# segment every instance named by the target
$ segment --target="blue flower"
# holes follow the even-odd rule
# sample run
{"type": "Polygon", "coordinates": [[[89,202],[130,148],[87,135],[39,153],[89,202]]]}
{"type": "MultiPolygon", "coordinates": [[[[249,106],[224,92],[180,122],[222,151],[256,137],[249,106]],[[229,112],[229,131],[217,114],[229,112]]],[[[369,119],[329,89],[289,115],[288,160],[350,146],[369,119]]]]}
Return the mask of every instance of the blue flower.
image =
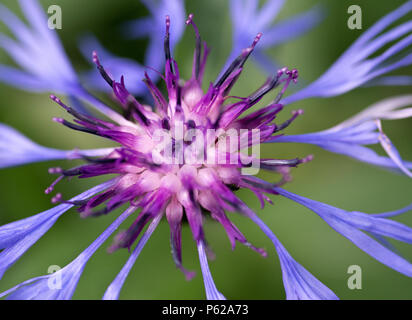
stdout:
{"type": "MultiPolygon", "coordinates": [[[[60,159],[82,159],[86,163],[69,169],[51,168],[48,173],[59,176],[45,191],[50,194],[61,180],[111,175],[116,177],[69,200],[64,200],[60,192],[51,199],[53,203],[62,203],[54,208],[25,219],[0,227],[0,276],[49,230],[61,215],[74,206],[84,218],[110,214],[123,205],[129,206],[93,243],[68,265],[55,273],[30,279],[1,294],[11,299],[70,299],[90,257],[129,216],[135,216],[132,224],[115,236],[109,251],[125,248],[130,249],[137,243],[124,266],[103,295],[103,299],[117,299],[127,277],[143,248],[162,219],[169,224],[172,256],[177,268],[190,280],[195,274],[185,269],[182,260],[182,226],[185,218],[197,247],[207,299],[225,299],[213,280],[208,261],[211,249],[207,244],[203,221],[204,216],[209,216],[223,227],[233,248],[238,242],[266,257],[265,251],[252,245],[228,217],[225,212],[237,212],[257,225],[273,244],[279,259],[287,299],[339,299],[332,291],[293,258],[270,229],[234,192],[238,189],[251,190],[264,205],[272,202],[268,195],[283,196],[303,205],[316,213],[330,226],[380,262],[405,275],[412,276],[412,264],[400,256],[386,237],[412,244],[412,229],[388,218],[412,210],[412,205],[396,211],[372,215],[359,212],[350,212],[293,194],[279,187],[289,181],[291,169],[312,160],[312,156],[292,159],[259,159],[241,154],[241,149],[271,142],[299,142],[315,144],[330,151],[344,154],[363,161],[402,172],[409,176],[411,163],[404,161],[382,130],[380,120],[411,117],[410,96],[397,97],[380,102],[328,131],[287,137],[281,133],[303,112],[294,110],[290,119],[282,123],[277,122],[277,115],[292,101],[317,96],[334,96],[363,85],[392,70],[412,63],[412,57],[409,53],[388,64],[382,64],[395,54],[405,50],[412,42],[409,36],[397,42],[379,56],[365,60],[378,49],[408,32],[412,26],[407,23],[373,39],[389,25],[412,9],[411,0],[385,17],[363,34],[335,64],[319,79],[294,95],[282,100],[283,96],[290,85],[297,82],[299,72],[295,69],[281,68],[251,94],[244,97],[231,97],[230,92],[262,37],[260,31],[237,55],[204,92],[202,86],[208,53],[191,13],[185,22],[194,30],[195,44],[192,75],[188,81],[183,81],[179,73],[179,66],[173,57],[171,44],[181,37],[184,10],[181,1],[160,1],[158,6],[145,1],[153,17],[138,21],[139,36],[149,35],[151,39],[147,61],[155,69],[164,65],[165,96],[148,73],[144,73],[144,80],[154,101],[153,108],[142,104],[130,92],[141,89],[129,86],[130,72],[143,72],[139,65],[107,53],[94,39],[88,42],[102,51],[103,55],[92,52],[93,64],[123,110],[120,114],[101,102],[74,81],[67,81],[69,73],[63,69],[62,79],[49,82],[48,71],[36,70],[33,78],[43,90],[58,90],[90,103],[109,119],[104,120],[67,105],[53,94],[49,97],[74,119],[53,118],[55,122],[71,129],[110,140],[116,147],[105,149],[64,151],[40,146],[6,125],[0,125],[0,167],[60,159]],[[169,136],[171,153],[189,150],[192,145],[181,142],[194,128],[202,132],[209,130],[231,130],[244,135],[243,130],[252,130],[252,140],[221,152],[219,145],[229,142],[223,133],[206,148],[216,150],[212,158],[237,159],[236,163],[193,163],[184,159],[182,163],[155,162],[155,155],[167,161],[167,152],[155,152],[159,143],[155,138],[158,129],[169,136]],[[258,160],[260,168],[278,173],[281,178],[277,184],[268,183],[242,171],[253,167],[252,160],[258,160]],[[265,107],[245,114],[267,95],[275,91],[274,99],[265,107]],[[381,157],[364,145],[379,144],[384,148],[389,157],[381,157]],[[170,11],[178,21],[175,27],[169,14],[164,17],[165,10],[170,11]],[[173,131],[180,125],[183,131],[181,137],[173,131]],[[253,130],[260,132],[259,139],[254,139],[253,130]],[[165,50],[161,62],[160,46],[165,50]],[[110,71],[105,66],[107,61],[112,67],[110,71]],[[165,17],[165,26],[160,23],[165,17]]],[[[258,13],[256,0],[241,3],[250,6],[248,11],[237,2],[232,2],[235,27],[235,44],[240,46],[248,31],[243,23],[250,22],[251,27],[268,31],[269,37],[263,48],[279,43],[286,38],[274,38],[275,32],[292,25],[282,36],[290,38],[299,34],[318,19],[318,8],[270,30],[273,15],[280,10],[283,1],[268,1],[258,13]]],[[[42,36],[41,40],[54,45],[47,62],[38,57],[47,68],[53,67],[56,58],[66,61],[64,51],[47,37],[55,37],[54,33],[36,26],[45,22],[35,0],[22,2],[23,10],[34,10],[34,15],[29,20],[42,36]]],[[[35,51],[40,51],[26,29],[6,8],[0,15],[20,40],[35,51]]],[[[2,46],[26,68],[23,51],[7,39],[2,46]]]]}

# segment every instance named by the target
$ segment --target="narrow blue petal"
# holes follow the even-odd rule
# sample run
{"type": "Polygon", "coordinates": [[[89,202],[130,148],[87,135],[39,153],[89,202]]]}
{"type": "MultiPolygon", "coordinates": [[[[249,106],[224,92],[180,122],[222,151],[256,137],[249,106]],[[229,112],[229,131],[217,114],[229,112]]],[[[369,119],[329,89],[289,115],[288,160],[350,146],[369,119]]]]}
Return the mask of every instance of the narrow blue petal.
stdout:
{"type": "Polygon", "coordinates": [[[0,18],[15,36],[16,41],[0,33],[0,45],[21,68],[22,72],[18,73],[11,69],[3,68],[4,73],[0,80],[23,90],[38,91],[54,91],[60,93],[75,94],[80,86],[76,75],[68,59],[55,31],[48,28],[47,19],[45,12],[36,0],[19,1],[21,8],[29,23],[27,26],[4,6],[0,4],[0,18]],[[21,82],[16,81],[20,78],[21,82]]]}
{"type": "Polygon", "coordinates": [[[412,108],[404,108],[412,104],[412,95],[405,95],[389,98],[378,102],[367,108],[358,114],[330,129],[318,132],[299,135],[290,135],[276,136],[269,139],[265,142],[290,142],[311,144],[316,145],[328,151],[348,156],[363,162],[369,163],[374,165],[405,174],[412,178],[412,174],[408,169],[412,169],[412,162],[404,161],[395,147],[382,130],[380,119],[400,119],[407,118],[412,116],[412,108]],[[389,157],[381,156],[371,149],[364,146],[378,144],[379,142],[389,157]]]}
{"type": "Polygon", "coordinates": [[[322,283],[302,266],[292,258],[288,252],[267,225],[251,210],[245,207],[245,211],[250,219],[257,224],[262,231],[268,236],[273,243],[275,247],[280,260],[282,270],[283,280],[287,298],[289,300],[335,300],[339,299],[331,290],[322,283]]]}
{"type": "Polygon", "coordinates": [[[380,78],[374,79],[370,81],[365,84],[366,87],[379,86],[379,85],[384,86],[411,86],[412,84],[412,76],[386,76],[380,78]]]}
{"type": "Polygon", "coordinates": [[[0,20],[4,21],[14,34],[21,32],[16,41],[0,33],[0,45],[9,55],[23,70],[19,73],[13,68],[1,68],[5,73],[0,76],[0,80],[13,85],[23,90],[40,91],[46,91],[76,96],[88,102],[93,107],[107,116],[120,124],[124,124],[129,123],[122,116],[105,105],[85,90],[81,85],[68,59],[55,31],[48,28],[47,23],[47,17],[42,8],[36,0],[20,1],[20,5],[32,29],[28,29],[18,20],[16,16],[3,6],[0,6],[0,20]]]}
{"type": "Polygon", "coordinates": [[[33,44],[33,40],[32,34],[27,26],[13,13],[6,7],[2,4],[0,4],[0,21],[2,21],[12,33],[14,37],[18,39],[21,43],[33,44]]]}
{"type": "MultiPolygon", "coordinates": [[[[0,253],[0,279],[1,279],[5,271],[11,266],[40,238],[50,229],[61,215],[74,206],[71,204],[61,204],[56,207],[28,218],[13,222],[0,227],[0,249],[4,249],[0,253]]],[[[79,195],[71,199],[73,201],[86,199],[108,188],[114,184],[114,180],[111,180],[86,191],[79,195]]]]}
{"type": "MultiPolygon", "coordinates": [[[[305,141],[304,135],[290,135],[288,136],[281,137],[278,139],[274,139],[273,142],[286,142],[307,143],[316,145],[328,151],[339,154],[345,155],[354,159],[377,166],[387,169],[393,170],[397,172],[401,172],[399,169],[397,164],[393,162],[391,158],[383,156],[378,155],[375,151],[366,147],[354,144],[344,143],[340,142],[336,142],[332,140],[328,142],[314,142],[310,140],[305,141]]],[[[412,169],[412,162],[406,161],[402,161],[404,167],[412,169]]]]}
{"type": "Polygon", "coordinates": [[[398,151],[393,144],[389,139],[382,131],[381,126],[379,121],[379,128],[381,135],[379,136],[379,140],[382,146],[388,155],[401,171],[409,177],[412,178],[412,172],[410,172],[405,164],[404,164],[402,159],[398,151]]]}
{"type": "Polygon", "coordinates": [[[412,204],[410,205],[405,207],[401,209],[389,212],[381,213],[374,214],[375,216],[383,218],[392,217],[399,215],[400,215],[407,212],[412,210],[412,204]]]}
{"type": "Polygon", "coordinates": [[[313,28],[318,25],[324,16],[323,10],[320,6],[316,6],[316,7],[310,10],[292,17],[284,21],[280,22],[273,27],[266,31],[263,36],[261,45],[266,48],[275,46],[292,40],[302,35],[313,28]]]}
{"type": "Polygon", "coordinates": [[[407,1],[407,2],[395,10],[391,12],[382,18],[370,28],[359,37],[355,42],[353,46],[353,50],[355,50],[363,45],[372,39],[392,24],[397,20],[401,18],[411,11],[412,11],[412,1],[407,1]]]}
{"type": "Polygon", "coordinates": [[[258,25],[262,30],[268,28],[273,21],[278,15],[280,11],[283,7],[285,3],[285,0],[269,0],[263,5],[257,16],[257,21],[258,25]]]}
{"type": "Polygon", "coordinates": [[[296,101],[312,97],[331,97],[345,93],[353,89],[366,84],[374,79],[399,68],[412,64],[412,54],[408,53],[408,49],[412,43],[412,35],[403,36],[412,30],[412,23],[409,21],[401,25],[378,36],[379,33],[407,13],[412,10],[412,0],[408,2],[381,19],[354,42],[322,76],[304,88],[282,100],[283,104],[289,104],[296,101]],[[388,49],[376,56],[376,52],[389,43],[393,43],[388,49]]]}
{"type": "Polygon", "coordinates": [[[408,276],[412,277],[412,264],[375,240],[364,233],[363,231],[369,232],[383,236],[391,237],[397,240],[412,243],[412,229],[398,222],[359,212],[349,212],[329,205],[296,195],[281,188],[275,186],[274,190],[281,195],[294,201],[308,208],[317,214],[336,231],[351,241],[362,250],[380,262],[397,271],[408,276]]]}
{"type": "Polygon", "coordinates": [[[226,300],[226,299],[223,294],[218,291],[215,284],[209,268],[209,267],[205,251],[205,247],[204,242],[200,240],[197,244],[198,252],[204,283],[206,294],[207,299],[210,300],[226,300]]]}
{"type": "Polygon", "coordinates": [[[96,251],[107,239],[122,223],[130,214],[137,209],[134,207],[129,207],[126,211],[121,214],[95,241],[74,260],[71,263],[60,270],[52,274],[31,279],[26,281],[19,285],[0,294],[1,297],[8,295],[7,299],[16,300],[66,300],[71,299],[81,275],[87,262],[96,251]],[[52,287],[50,283],[56,282],[57,278],[61,280],[61,287],[59,288],[52,287]]]}
{"type": "Polygon", "coordinates": [[[333,128],[335,130],[339,130],[343,128],[347,128],[351,126],[364,121],[380,119],[383,120],[388,120],[403,119],[407,118],[412,117],[412,108],[408,107],[412,105],[412,95],[400,95],[384,99],[370,106],[354,116],[343,122],[333,128]]]}
{"type": "Polygon", "coordinates": [[[157,215],[149,226],[148,228],[139,241],[126,263],[113,281],[108,287],[103,297],[103,300],[117,300],[124,283],[131,269],[135,263],[142,250],[151,236],[154,231],[157,227],[163,215],[157,215]]]}
{"type": "MultiPolygon", "coordinates": [[[[252,60],[256,61],[262,71],[267,72],[270,70],[277,70],[281,69],[281,66],[275,62],[272,58],[267,56],[263,51],[264,50],[259,50],[254,52],[252,56],[252,60]]],[[[233,58],[232,60],[229,61],[233,61],[233,58]]]]}
{"type": "Polygon", "coordinates": [[[47,89],[44,83],[35,77],[18,69],[10,67],[4,65],[0,65],[0,81],[21,89],[22,84],[24,84],[24,90],[35,92],[43,92],[47,90],[47,89]]]}
{"type": "Polygon", "coordinates": [[[94,157],[95,156],[103,156],[107,155],[115,149],[109,148],[85,150],[61,150],[44,147],[35,143],[16,130],[4,124],[0,124],[0,168],[10,167],[37,162],[64,159],[74,159],[81,158],[84,156],[94,157]]]}
{"type": "Polygon", "coordinates": [[[308,11],[271,26],[276,17],[283,6],[285,0],[271,0],[266,2],[259,8],[259,0],[230,0],[230,8],[233,34],[232,38],[233,42],[233,46],[230,54],[225,64],[226,68],[241,52],[241,50],[249,46],[251,42],[259,32],[264,33],[260,43],[254,50],[252,57],[256,57],[257,62],[263,67],[265,72],[273,74],[276,70],[276,63],[270,63],[269,59],[264,55],[264,50],[293,39],[312,29],[316,24],[320,22],[322,15],[322,11],[320,7],[316,7],[308,11]]]}
{"type": "Polygon", "coordinates": [[[369,232],[370,233],[368,234],[385,247],[391,251],[395,253],[403,258],[405,258],[393,244],[388,241],[385,237],[378,234],[376,234],[369,232]]]}
{"type": "Polygon", "coordinates": [[[151,32],[153,25],[153,21],[151,17],[147,17],[143,18],[124,23],[123,29],[125,36],[132,39],[144,37],[148,36],[151,32]]]}

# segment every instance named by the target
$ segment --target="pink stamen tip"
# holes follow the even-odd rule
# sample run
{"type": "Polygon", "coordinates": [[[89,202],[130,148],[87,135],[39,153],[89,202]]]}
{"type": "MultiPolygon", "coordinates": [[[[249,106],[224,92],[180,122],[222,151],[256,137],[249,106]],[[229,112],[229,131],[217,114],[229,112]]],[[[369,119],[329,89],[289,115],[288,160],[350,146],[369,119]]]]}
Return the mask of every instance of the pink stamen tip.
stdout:
{"type": "Polygon", "coordinates": [[[62,124],[64,123],[64,119],[55,117],[54,117],[51,119],[55,122],[62,124]]]}
{"type": "Polygon", "coordinates": [[[193,21],[193,17],[195,16],[191,13],[190,15],[189,13],[188,20],[187,18],[186,23],[187,25],[192,23],[193,21]]]}
{"type": "Polygon", "coordinates": [[[257,250],[259,254],[261,254],[262,257],[266,258],[267,256],[267,252],[263,249],[259,249],[257,250]]]}
{"type": "Polygon", "coordinates": [[[251,47],[245,49],[243,49],[242,54],[244,56],[245,56],[249,55],[252,50],[253,52],[253,48],[251,47]]]}
{"type": "Polygon", "coordinates": [[[48,194],[52,192],[53,191],[53,187],[49,186],[51,187],[49,187],[45,190],[45,194],[48,194]]]}
{"type": "Polygon", "coordinates": [[[92,56],[93,64],[94,62],[97,66],[101,66],[98,56],[97,52],[95,51],[92,52],[92,56]]]}
{"type": "Polygon", "coordinates": [[[261,38],[262,37],[262,33],[261,32],[257,34],[251,46],[252,50],[254,48],[261,38]]]}
{"type": "Polygon", "coordinates": [[[306,163],[312,161],[314,159],[314,155],[309,155],[307,156],[301,160],[301,163],[306,163]]]}
{"type": "Polygon", "coordinates": [[[64,106],[61,101],[58,97],[54,96],[54,98],[52,98],[52,100],[62,106],[64,106]]]}
{"type": "Polygon", "coordinates": [[[304,111],[303,109],[300,109],[292,111],[292,114],[298,116],[296,115],[301,115],[305,112],[304,111]]]}
{"type": "Polygon", "coordinates": [[[185,278],[188,282],[189,281],[193,279],[196,274],[197,273],[193,271],[189,271],[182,268],[184,267],[181,267],[183,274],[184,272],[185,278]]]}
{"type": "Polygon", "coordinates": [[[279,77],[283,75],[283,74],[287,74],[288,70],[288,69],[287,67],[283,67],[285,68],[279,69],[277,73],[279,77]]]}
{"type": "Polygon", "coordinates": [[[170,16],[168,15],[166,15],[166,23],[165,21],[166,25],[166,32],[169,33],[170,25],[170,16]]]}
{"type": "Polygon", "coordinates": [[[60,193],[56,194],[51,200],[51,202],[54,204],[60,202],[61,202],[62,198],[62,194],[60,193]]]}
{"type": "Polygon", "coordinates": [[[50,168],[48,169],[48,173],[51,174],[62,173],[63,169],[62,171],[62,168],[58,167],[53,167],[55,168],[50,168]]]}

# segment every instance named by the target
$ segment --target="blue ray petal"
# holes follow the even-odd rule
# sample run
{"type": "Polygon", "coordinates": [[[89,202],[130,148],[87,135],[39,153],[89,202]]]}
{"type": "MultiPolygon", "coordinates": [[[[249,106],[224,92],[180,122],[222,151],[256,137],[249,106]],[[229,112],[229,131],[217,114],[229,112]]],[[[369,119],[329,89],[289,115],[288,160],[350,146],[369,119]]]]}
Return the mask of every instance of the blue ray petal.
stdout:
{"type": "Polygon", "coordinates": [[[412,243],[412,229],[398,222],[386,219],[375,215],[358,212],[350,212],[316,201],[297,195],[275,186],[274,191],[281,195],[294,201],[308,208],[317,214],[336,231],[351,241],[362,250],[383,264],[407,276],[412,277],[412,264],[363,232],[364,231],[383,236],[389,237],[403,242],[412,243]]]}
{"type": "Polygon", "coordinates": [[[202,240],[198,240],[200,241],[197,241],[197,245],[199,256],[200,263],[203,277],[206,294],[207,299],[210,300],[226,300],[226,299],[222,293],[217,289],[210,271],[207,259],[205,250],[205,246],[202,240]]]}
{"type": "Polygon", "coordinates": [[[391,141],[384,133],[382,129],[380,119],[387,120],[401,119],[412,117],[412,108],[407,106],[412,105],[412,95],[406,95],[388,98],[372,105],[356,115],[345,121],[330,129],[318,132],[298,135],[292,135],[274,136],[265,142],[288,142],[312,144],[334,153],[342,154],[364,162],[402,173],[412,178],[412,173],[407,169],[412,169],[412,162],[404,161],[391,141]],[[380,156],[374,151],[365,145],[380,144],[389,157],[380,156]]]}
{"type": "MultiPolygon", "coordinates": [[[[53,208],[33,216],[4,225],[0,227],[0,249],[4,249],[0,253],[0,279],[1,279],[5,271],[11,266],[39,239],[50,229],[61,215],[74,206],[71,204],[61,204],[53,208]]],[[[114,184],[114,180],[111,180],[95,187],[71,199],[73,201],[86,199],[108,188],[114,184]]]]}
{"type": "Polygon", "coordinates": [[[412,23],[409,21],[379,35],[380,32],[412,10],[412,1],[409,0],[404,4],[378,21],[352,44],[325,73],[313,82],[299,91],[281,100],[284,104],[288,104],[304,99],[314,97],[330,97],[342,94],[355,88],[366,84],[370,81],[389,72],[408,65],[412,64],[412,54],[407,52],[412,43],[412,35],[408,34],[412,31],[412,23]],[[391,42],[395,42],[387,49],[375,57],[371,57],[381,48],[391,42]],[[402,37],[407,33],[407,37],[402,37]]]}
{"type": "Polygon", "coordinates": [[[142,236],[126,263],[113,281],[108,287],[103,297],[103,300],[117,300],[124,283],[134,264],[140,253],[146,244],[152,234],[157,227],[160,221],[163,216],[158,214],[153,220],[146,231],[142,236]]]}
{"type": "Polygon", "coordinates": [[[256,223],[259,227],[270,239],[273,243],[275,247],[280,260],[282,271],[284,287],[286,292],[286,296],[288,300],[335,300],[339,299],[332,291],[309,272],[305,268],[295,261],[270,229],[254,212],[244,205],[242,206],[243,210],[252,221],[256,223]]]}
{"type": "Polygon", "coordinates": [[[111,148],[96,149],[84,150],[61,150],[40,146],[29,139],[16,130],[4,124],[0,124],[0,168],[10,167],[44,161],[64,159],[74,159],[81,158],[85,156],[93,157],[96,156],[103,156],[107,155],[115,149],[111,148]]]}
{"type": "Polygon", "coordinates": [[[260,43],[255,49],[255,53],[251,56],[260,66],[270,67],[263,70],[270,74],[277,70],[276,63],[270,63],[264,53],[264,49],[268,49],[297,37],[310,30],[322,20],[323,16],[321,7],[317,6],[308,11],[289,18],[273,26],[271,25],[277,16],[284,4],[285,0],[272,0],[268,1],[260,8],[258,8],[259,0],[231,0],[230,7],[233,34],[232,39],[233,44],[232,49],[225,64],[224,70],[228,67],[233,60],[239,55],[242,49],[248,47],[250,43],[259,32],[264,33],[260,43]]]}
{"type": "Polygon", "coordinates": [[[7,299],[16,300],[66,300],[71,299],[81,275],[88,261],[96,251],[107,239],[136,208],[134,207],[129,207],[86,249],[74,260],[69,264],[55,273],[48,275],[33,278],[22,283],[0,294],[0,297],[7,296],[7,299]],[[61,286],[57,287],[51,286],[50,283],[60,283],[61,286]]]}

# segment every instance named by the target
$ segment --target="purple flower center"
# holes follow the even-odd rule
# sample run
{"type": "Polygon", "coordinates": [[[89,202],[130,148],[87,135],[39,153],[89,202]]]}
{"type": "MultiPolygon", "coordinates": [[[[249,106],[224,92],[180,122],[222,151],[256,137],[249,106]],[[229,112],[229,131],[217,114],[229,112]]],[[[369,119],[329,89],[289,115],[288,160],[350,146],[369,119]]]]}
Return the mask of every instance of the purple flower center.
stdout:
{"type": "MultiPolygon", "coordinates": [[[[173,257],[177,265],[190,278],[192,274],[182,267],[181,246],[181,228],[183,217],[187,220],[197,243],[205,241],[202,225],[203,214],[209,214],[224,227],[233,246],[238,241],[265,255],[264,250],[253,247],[227,217],[225,211],[242,211],[242,203],[232,191],[242,188],[252,189],[264,206],[264,200],[270,201],[261,185],[254,183],[254,178],[243,170],[254,167],[275,171],[281,175],[278,186],[290,180],[289,168],[311,160],[311,156],[301,159],[260,159],[258,154],[246,155],[242,150],[257,147],[288,126],[303,110],[293,111],[291,119],[277,125],[274,120],[283,107],[279,102],[291,82],[297,83],[298,70],[280,69],[253,93],[246,97],[232,97],[229,93],[242,72],[245,63],[262,36],[258,34],[249,47],[243,50],[239,55],[214,83],[210,83],[205,93],[202,89],[202,81],[209,50],[201,38],[191,13],[185,23],[194,29],[196,40],[191,78],[187,81],[181,80],[178,66],[171,54],[169,40],[170,18],[166,16],[166,34],[164,39],[165,59],[165,70],[163,78],[167,89],[167,99],[146,73],[144,80],[154,100],[153,106],[142,104],[127,90],[124,77],[118,82],[112,79],[99,60],[97,53],[93,51],[93,60],[104,80],[112,87],[115,99],[123,109],[124,122],[117,124],[77,112],[55,96],[50,97],[74,117],[73,123],[58,117],[53,120],[72,129],[110,139],[121,145],[105,157],[84,157],[86,164],[71,169],[51,168],[49,173],[60,175],[45,192],[50,193],[58,182],[64,178],[76,176],[85,178],[115,173],[118,177],[114,186],[90,199],[74,202],[83,217],[104,215],[127,203],[142,209],[130,228],[118,234],[109,251],[121,248],[130,248],[148,222],[165,213],[170,226],[173,257]],[[243,114],[254,106],[267,94],[279,86],[279,92],[267,106],[247,115],[243,114]],[[189,160],[187,154],[192,155],[196,155],[189,160]],[[159,132],[164,139],[159,141],[159,132]]],[[[51,200],[57,202],[64,201],[60,193],[51,200]]]]}

